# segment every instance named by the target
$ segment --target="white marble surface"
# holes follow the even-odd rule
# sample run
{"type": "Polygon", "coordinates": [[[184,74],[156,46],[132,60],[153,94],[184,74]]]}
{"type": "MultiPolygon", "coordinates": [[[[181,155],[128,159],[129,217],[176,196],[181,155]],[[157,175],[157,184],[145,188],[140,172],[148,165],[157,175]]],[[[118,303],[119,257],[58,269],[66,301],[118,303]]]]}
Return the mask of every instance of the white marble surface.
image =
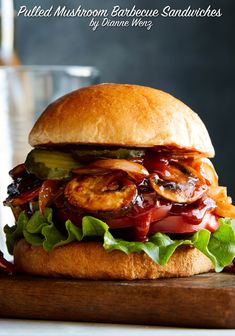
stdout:
{"type": "Polygon", "coordinates": [[[222,336],[235,335],[235,329],[206,329],[174,328],[150,326],[128,325],[109,324],[97,323],[83,323],[69,322],[41,321],[6,319],[0,319],[0,336],[44,336],[71,336],[75,335],[78,336],[101,336],[105,335],[116,336],[160,336],[199,336],[222,336]]]}

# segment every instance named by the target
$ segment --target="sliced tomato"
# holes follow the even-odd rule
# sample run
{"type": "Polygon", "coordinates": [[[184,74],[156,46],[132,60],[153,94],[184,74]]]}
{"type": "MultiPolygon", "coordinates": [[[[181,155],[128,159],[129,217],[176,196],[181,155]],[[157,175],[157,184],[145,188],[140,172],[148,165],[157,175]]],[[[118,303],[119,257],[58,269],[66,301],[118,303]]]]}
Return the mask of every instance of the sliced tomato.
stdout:
{"type": "Polygon", "coordinates": [[[179,215],[183,217],[188,223],[196,225],[200,224],[204,217],[206,213],[211,212],[216,208],[216,204],[214,200],[212,198],[208,197],[204,197],[191,204],[173,204],[171,209],[169,213],[169,215],[179,215]]]}
{"type": "Polygon", "coordinates": [[[113,229],[133,227],[134,229],[134,235],[133,239],[139,241],[145,241],[149,232],[150,224],[155,221],[159,221],[167,215],[172,205],[160,205],[162,206],[157,206],[144,209],[137,207],[130,213],[125,216],[119,218],[107,219],[106,221],[110,228],[113,229]]]}
{"type": "Polygon", "coordinates": [[[149,231],[149,235],[156,233],[156,232],[169,233],[193,233],[198,231],[203,228],[207,229],[211,232],[213,232],[219,227],[219,223],[217,218],[214,214],[207,213],[204,217],[200,224],[196,225],[194,225],[184,219],[183,216],[168,216],[161,220],[157,222],[151,224],[149,231]]]}
{"type": "Polygon", "coordinates": [[[144,221],[148,221],[152,222],[154,221],[158,221],[163,218],[167,215],[171,207],[171,205],[163,205],[163,206],[152,208],[148,210],[134,214],[128,214],[125,216],[117,218],[107,219],[106,220],[107,223],[111,229],[118,228],[123,228],[127,227],[138,226],[138,223],[140,223],[144,221]]]}

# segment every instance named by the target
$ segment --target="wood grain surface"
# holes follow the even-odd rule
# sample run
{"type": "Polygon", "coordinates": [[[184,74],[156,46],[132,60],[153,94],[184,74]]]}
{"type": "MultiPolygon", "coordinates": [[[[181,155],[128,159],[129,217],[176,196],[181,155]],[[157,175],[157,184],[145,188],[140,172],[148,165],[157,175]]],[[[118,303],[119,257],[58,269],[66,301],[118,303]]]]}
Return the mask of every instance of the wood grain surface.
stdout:
{"type": "Polygon", "coordinates": [[[218,274],[211,273],[187,278],[140,281],[96,281],[61,279],[51,279],[19,275],[15,276],[0,275],[0,316],[4,317],[53,320],[119,323],[192,327],[215,328],[235,328],[235,275],[226,273],[218,274]]]}

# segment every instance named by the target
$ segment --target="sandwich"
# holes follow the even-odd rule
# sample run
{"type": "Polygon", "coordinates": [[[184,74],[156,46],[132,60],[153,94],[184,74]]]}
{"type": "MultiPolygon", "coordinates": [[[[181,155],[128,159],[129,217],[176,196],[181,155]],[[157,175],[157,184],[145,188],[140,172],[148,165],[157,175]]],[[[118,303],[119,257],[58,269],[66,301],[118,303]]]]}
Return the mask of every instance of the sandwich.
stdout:
{"type": "Polygon", "coordinates": [[[214,155],[214,149],[207,131],[199,116],[183,103],[169,94],[159,90],[142,86],[122,84],[100,84],[76,90],[58,99],[49,105],[36,122],[29,135],[29,143],[33,148],[27,156],[25,162],[9,171],[13,181],[8,188],[8,196],[3,204],[11,208],[15,218],[15,226],[5,226],[6,242],[9,252],[14,255],[14,265],[19,272],[44,276],[92,279],[155,279],[163,277],[181,277],[212,271],[219,272],[232,263],[235,255],[235,236],[231,219],[235,217],[235,209],[225,187],[219,186],[217,174],[210,160],[214,155]]]}

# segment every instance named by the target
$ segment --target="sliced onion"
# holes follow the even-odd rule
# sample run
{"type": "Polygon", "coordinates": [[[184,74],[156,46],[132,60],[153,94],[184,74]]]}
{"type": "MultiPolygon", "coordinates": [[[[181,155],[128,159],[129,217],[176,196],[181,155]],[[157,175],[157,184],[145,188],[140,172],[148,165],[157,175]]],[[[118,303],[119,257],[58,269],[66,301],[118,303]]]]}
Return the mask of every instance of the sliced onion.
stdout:
{"type": "Polygon", "coordinates": [[[233,204],[232,206],[232,201],[231,197],[227,196],[227,189],[226,187],[216,186],[211,186],[208,190],[207,194],[210,197],[216,202],[216,208],[213,212],[219,216],[226,217],[228,217],[234,219],[235,219],[235,207],[233,204]]]}
{"type": "Polygon", "coordinates": [[[209,185],[218,185],[218,176],[211,161],[207,158],[197,158],[192,161],[191,166],[194,170],[201,178],[205,179],[206,183],[209,185]]]}
{"type": "Polygon", "coordinates": [[[103,160],[99,160],[94,162],[91,166],[94,167],[106,169],[117,170],[121,170],[126,172],[129,176],[138,181],[143,179],[149,175],[149,174],[145,167],[142,165],[138,163],[130,161],[123,159],[105,159],[103,160]]]}
{"type": "Polygon", "coordinates": [[[101,168],[97,168],[89,166],[86,167],[76,168],[72,170],[72,172],[78,175],[103,175],[107,174],[111,172],[111,169],[101,168]]]}
{"type": "Polygon", "coordinates": [[[45,207],[53,201],[56,196],[57,196],[59,191],[60,181],[58,180],[45,180],[42,185],[39,192],[39,209],[41,213],[44,213],[45,207]]]}

